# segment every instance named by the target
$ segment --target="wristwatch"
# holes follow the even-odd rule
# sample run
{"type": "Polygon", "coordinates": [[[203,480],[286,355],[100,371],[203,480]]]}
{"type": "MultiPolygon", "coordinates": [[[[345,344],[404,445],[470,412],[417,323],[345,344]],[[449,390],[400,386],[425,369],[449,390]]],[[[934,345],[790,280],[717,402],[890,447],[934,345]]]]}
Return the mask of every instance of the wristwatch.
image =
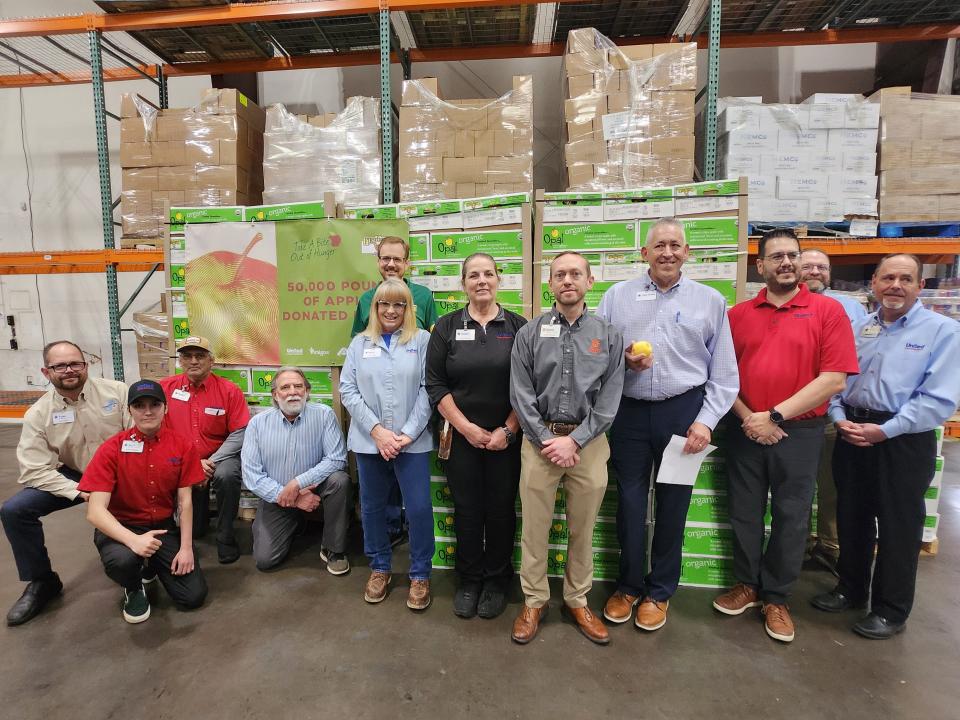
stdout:
{"type": "Polygon", "coordinates": [[[501,428],[504,433],[508,444],[509,445],[513,444],[516,439],[516,435],[505,425],[501,428]]]}
{"type": "Polygon", "coordinates": [[[784,416],[778,411],[774,408],[769,410],[770,420],[774,423],[778,425],[782,424],[785,420],[784,416]]]}

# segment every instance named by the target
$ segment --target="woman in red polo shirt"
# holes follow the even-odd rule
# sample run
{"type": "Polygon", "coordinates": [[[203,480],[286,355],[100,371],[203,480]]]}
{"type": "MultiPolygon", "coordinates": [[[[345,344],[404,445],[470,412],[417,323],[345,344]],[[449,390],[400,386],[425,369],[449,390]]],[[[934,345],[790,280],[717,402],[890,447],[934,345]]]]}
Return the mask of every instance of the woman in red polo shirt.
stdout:
{"type": "Polygon", "coordinates": [[[188,610],[203,605],[207,592],[207,585],[195,558],[192,540],[192,486],[205,480],[198,453],[190,441],[161,426],[166,409],[166,399],[160,384],[150,380],[142,380],[130,385],[128,403],[135,427],[112,436],[99,448],[84,473],[78,488],[88,505],[87,518],[95,527],[94,541],[107,575],[124,589],[123,618],[130,623],[141,623],[150,617],[150,606],[143,584],[158,579],[177,605],[188,610]],[[173,516],[178,504],[180,509],[180,528],[175,522],[173,516]]]}

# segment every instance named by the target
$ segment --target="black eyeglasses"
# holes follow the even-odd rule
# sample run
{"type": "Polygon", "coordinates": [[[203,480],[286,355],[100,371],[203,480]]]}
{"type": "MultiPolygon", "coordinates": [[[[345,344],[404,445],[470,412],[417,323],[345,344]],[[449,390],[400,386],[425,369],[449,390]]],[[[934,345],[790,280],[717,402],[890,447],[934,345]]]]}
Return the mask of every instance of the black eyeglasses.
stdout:
{"type": "Polygon", "coordinates": [[[58,374],[62,374],[68,371],[79,372],[87,367],[87,362],[72,362],[70,363],[64,363],[48,366],[48,369],[58,374]]]}

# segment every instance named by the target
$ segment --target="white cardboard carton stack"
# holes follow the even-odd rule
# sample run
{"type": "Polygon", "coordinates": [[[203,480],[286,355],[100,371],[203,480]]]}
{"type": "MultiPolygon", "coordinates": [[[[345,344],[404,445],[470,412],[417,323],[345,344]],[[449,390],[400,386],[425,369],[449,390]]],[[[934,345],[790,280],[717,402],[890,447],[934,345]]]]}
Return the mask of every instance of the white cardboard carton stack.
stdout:
{"type": "Polygon", "coordinates": [[[745,99],[727,98],[718,117],[718,169],[721,177],[731,178],[746,175],[750,182],[749,216],[751,221],[841,222],[852,217],[875,218],[877,214],[877,143],[880,107],[858,95],[836,94],[815,94],[800,104],[762,104],[745,99]]]}

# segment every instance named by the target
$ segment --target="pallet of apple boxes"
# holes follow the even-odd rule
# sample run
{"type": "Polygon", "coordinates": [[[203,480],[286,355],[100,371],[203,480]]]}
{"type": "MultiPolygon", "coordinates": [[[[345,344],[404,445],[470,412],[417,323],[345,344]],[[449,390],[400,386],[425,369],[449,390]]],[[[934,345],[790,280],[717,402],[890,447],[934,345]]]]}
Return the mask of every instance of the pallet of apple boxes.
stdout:
{"type": "Polygon", "coordinates": [[[183,109],[159,109],[138,95],[124,94],[121,99],[121,138],[120,159],[122,170],[121,215],[122,234],[121,247],[163,247],[170,207],[254,205],[260,203],[263,186],[263,135],[265,124],[265,112],[240,92],[232,89],[208,89],[197,106],[183,109]]]}

